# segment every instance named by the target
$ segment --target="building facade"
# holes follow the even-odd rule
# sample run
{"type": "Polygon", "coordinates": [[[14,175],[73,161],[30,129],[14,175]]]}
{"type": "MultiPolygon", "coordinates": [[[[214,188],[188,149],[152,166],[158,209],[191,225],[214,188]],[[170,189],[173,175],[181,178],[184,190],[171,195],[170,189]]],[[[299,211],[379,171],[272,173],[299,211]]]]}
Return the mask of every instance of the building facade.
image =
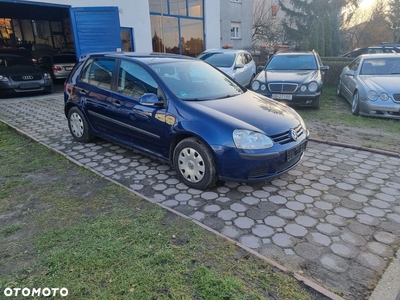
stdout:
{"type": "Polygon", "coordinates": [[[1,38],[8,40],[8,44],[13,46],[45,44],[61,49],[66,47],[75,49],[77,56],[90,52],[109,51],[128,51],[145,52],[158,51],[184,54],[194,56],[207,48],[217,48],[221,47],[220,22],[220,2],[213,0],[137,0],[133,1],[119,0],[43,0],[39,1],[31,0],[22,1],[14,0],[0,0],[0,26],[1,38]]]}

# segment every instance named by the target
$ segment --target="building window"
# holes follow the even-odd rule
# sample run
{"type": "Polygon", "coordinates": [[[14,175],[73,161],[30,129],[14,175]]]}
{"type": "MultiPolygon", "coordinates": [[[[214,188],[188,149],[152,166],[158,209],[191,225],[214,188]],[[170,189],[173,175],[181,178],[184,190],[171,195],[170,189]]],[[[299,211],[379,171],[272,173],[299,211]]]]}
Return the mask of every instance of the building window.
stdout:
{"type": "Polygon", "coordinates": [[[241,37],[240,34],[240,23],[238,23],[232,22],[231,25],[231,38],[234,39],[239,39],[241,37]]]}
{"type": "Polygon", "coordinates": [[[150,16],[152,32],[152,39],[153,51],[160,52],[183,54],[190,56],[196,56],[204,50],[204,21],[203,16],[204,0],[149,0],[150,16]]]}
{"type": "Polygon", "coordinates": [[[132,28],[121,28],[122,49],[122,51],[129,52],[134,51],[133,37],[133,33],[132,28]]]}

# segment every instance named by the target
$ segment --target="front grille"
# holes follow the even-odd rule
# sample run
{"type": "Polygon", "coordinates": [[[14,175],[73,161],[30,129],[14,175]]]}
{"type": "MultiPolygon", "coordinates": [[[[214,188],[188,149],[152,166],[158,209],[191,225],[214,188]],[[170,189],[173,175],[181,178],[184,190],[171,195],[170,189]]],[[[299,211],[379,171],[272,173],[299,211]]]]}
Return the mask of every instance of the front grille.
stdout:
{"type": "Polygon", "coordinates": [[[297,163],[300,159],[302,155],[302,152],[292,159],[292,160],[281,163],[283,164],[278,165],[276,169],[276,173],[279,173],[289,168],[297,163]]]}
{"type": "Polygon", "coordinates": [[[15,81],[20,81],[24,82],[36,80],[40,80],[42,79],[42,75],[38,74],[30,75],[32,74],[25,74],[21,75],[15,75],[11,76],[12,80],[15,81]],[[23,77],[33,77],[31,78],[23,79],[23,77]]]}
{"type": "Polygon", "coordinates": [[[281,83],[269,83],[268,86],[270,92],[283,93],[292,93],[296,91],[298,86],[297,84],[281,83]]]}
{"type": "MultiPolygon", "coordinates": [[[[289,130],[282,133],[274,135],[269,136],[274,142],[283,145],[293,141],[293,140],[290,134],[290,130],[289,130]]],[[[293,129],[297,134],[298,139],[304,132],[304,131],[301,125],[299,124],[298,126],[293,129]]]]}
{"type": "Polygon", "coordinates": [[[263,167],[251,170],[248,175],[249,178],[259,178],[264,177],[268,175],[269,168],[266,166],[264,167],[263,167]]]}
{"type": "Polygon", "coordinates": [[[400,103],[400,93],[396,93],[398,94],[393,94],[393,97],[394,101],[400,103]]]}

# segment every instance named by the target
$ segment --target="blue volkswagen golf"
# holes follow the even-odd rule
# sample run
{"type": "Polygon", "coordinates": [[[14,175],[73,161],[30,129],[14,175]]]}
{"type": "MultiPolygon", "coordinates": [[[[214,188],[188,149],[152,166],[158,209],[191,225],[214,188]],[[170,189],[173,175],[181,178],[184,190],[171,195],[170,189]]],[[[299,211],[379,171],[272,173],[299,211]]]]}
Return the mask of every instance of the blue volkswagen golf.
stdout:
{"type": "Polygon", "coordinates": [[[215,185],[218,180],[247,182],[264,180],[284,173],[296,166],[300,161],[306,148],[309,133],[302,119],[292,108],[246,89],[236,83],[222,72],[201,60],[184,56],[155,53],[143,55],[135,53],[116,52],[83,55],[75,66],[65,84],[65,112],[72,137],[79,142],[89,142],[96,136],[137,150],[170,163],[174,168],[179,179],[189,187],[197,189],[206,189],[215,185]]]}

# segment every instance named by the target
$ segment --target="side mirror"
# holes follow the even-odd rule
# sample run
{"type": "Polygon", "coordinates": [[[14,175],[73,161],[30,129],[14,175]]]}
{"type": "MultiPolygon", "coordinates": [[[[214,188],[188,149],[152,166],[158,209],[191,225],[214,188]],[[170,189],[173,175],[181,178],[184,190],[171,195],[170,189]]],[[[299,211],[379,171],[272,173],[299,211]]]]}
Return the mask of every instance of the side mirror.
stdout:
{"type": "Polygon", "coordinates": [[[325,71],[329,70],[329,66],[321,66],[320,69],[321,71],[325,71]]]}
{"type": "Polygon", "coordinates": [[[158,98],[156,94],[152,93],[145,93],[140,97],[139,102],[140,104],[148,106],[157,105],[159,105],[163,103],[158,98]]]}
{"type": "Polygon", "coordinates": [[[257,69],[257,73],[261,73],[259,72],[264,71],[265,67],[263,66],[258,66],[257,69]]]}
{"type": "Polygon", "coordinates": [[[239,63],[235,65],[235,69],[242,68],[244,68],[244,64],[243,63],[239,63]]]}
{"type": "Polygon", "coordinates": [[[347,70],[345,73],[346,76],[350,76],[354,77],[355,72],[352,70],[347,70]]]}

